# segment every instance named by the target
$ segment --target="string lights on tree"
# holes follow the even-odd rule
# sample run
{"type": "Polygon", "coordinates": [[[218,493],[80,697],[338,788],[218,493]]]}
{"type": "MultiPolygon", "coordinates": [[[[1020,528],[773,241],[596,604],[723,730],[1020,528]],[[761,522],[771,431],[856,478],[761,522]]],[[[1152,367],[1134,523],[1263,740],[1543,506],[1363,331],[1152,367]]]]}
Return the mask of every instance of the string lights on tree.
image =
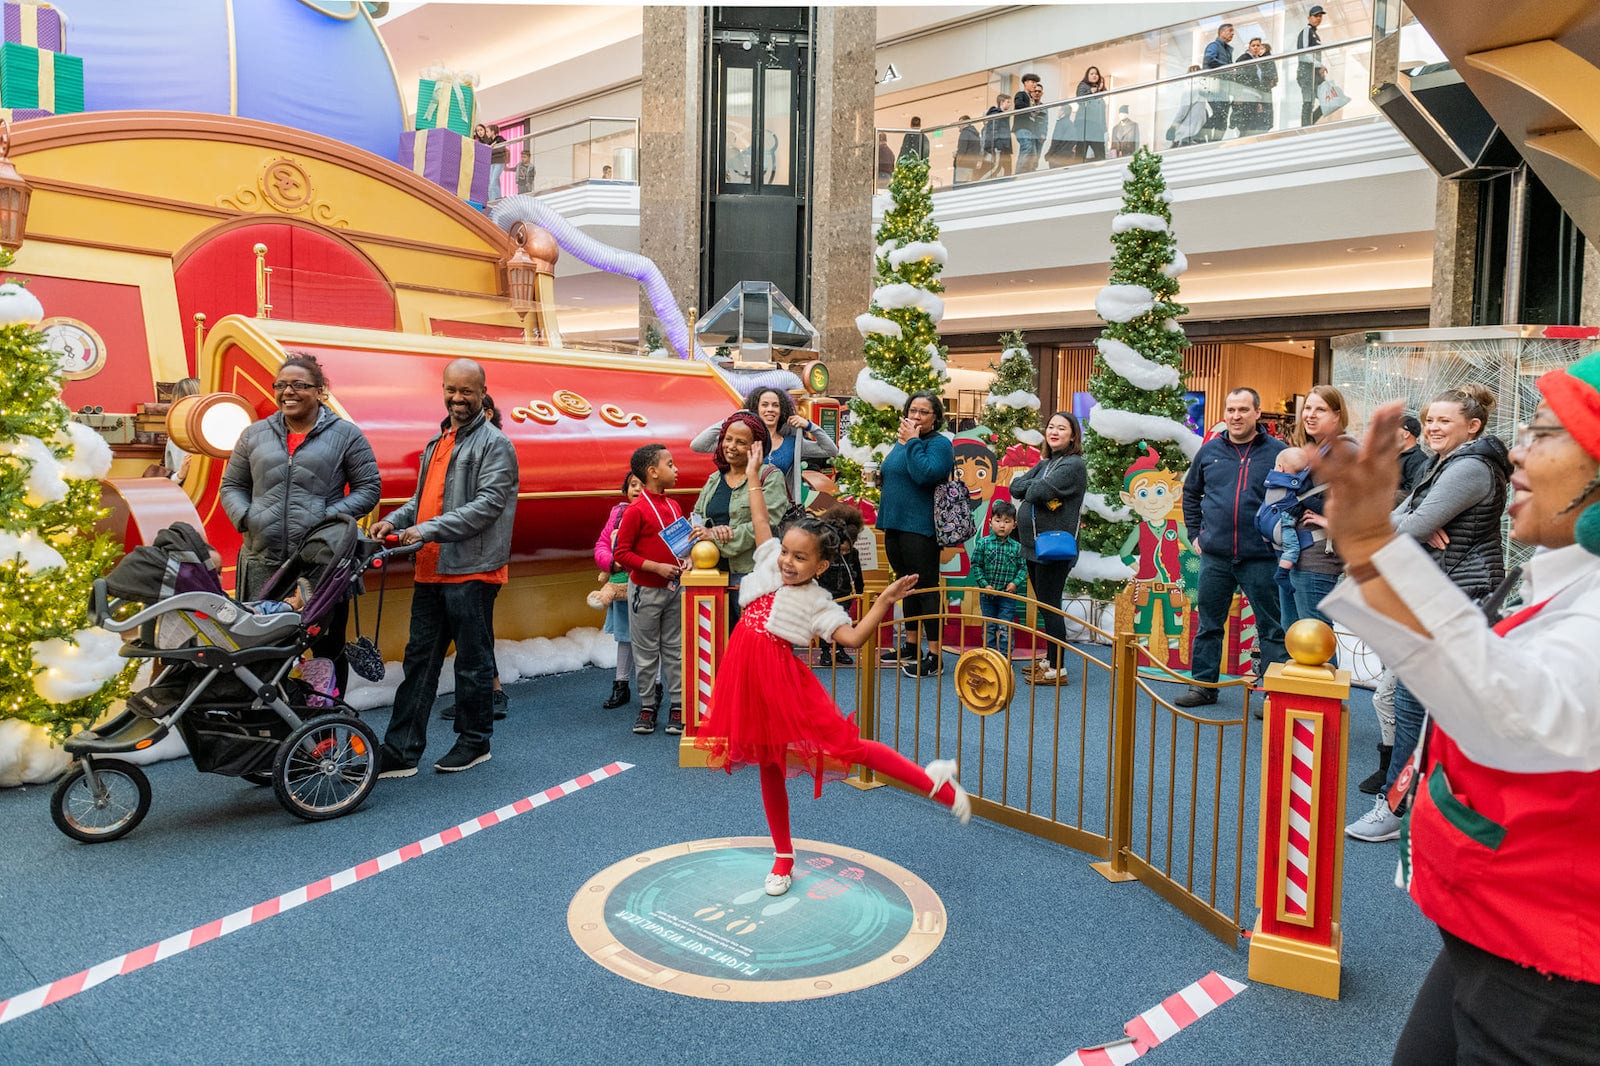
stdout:
{"type": "MultiPolygon", "coordinates": [[[[0,720],[15,719],[43,727],[59,739],[98,719],[113,699],[126,696],[135,665],[119,656],[121,640],[88,622],[91,585],[122,555],[115,538],[95,533],[95,522],[102,516],[98,480],[110,470],[111,451],[97,433],[72,421],[60,397],[62,377],[56,358],[36,328],[44,314],[38,302],[21,284],[0,284],[0,362],[7,370],[0,378],[0,720]]],[[[0,270],[11,265],[11,252],[0,250],[0,270]]]]}
{"type": "Polygon", "coordinates": [[[999,337],[1002,351],[999,363],[989,365],[995,374],[980,421],[992,436],[990,447],[997,461],[1003,461],[1007,451],[1018,444],[1039,446],[1044,439],[1039,429],[1040,400],[1036,392],[1036,369],[1021,331],[1011,331],[999,337]]]}

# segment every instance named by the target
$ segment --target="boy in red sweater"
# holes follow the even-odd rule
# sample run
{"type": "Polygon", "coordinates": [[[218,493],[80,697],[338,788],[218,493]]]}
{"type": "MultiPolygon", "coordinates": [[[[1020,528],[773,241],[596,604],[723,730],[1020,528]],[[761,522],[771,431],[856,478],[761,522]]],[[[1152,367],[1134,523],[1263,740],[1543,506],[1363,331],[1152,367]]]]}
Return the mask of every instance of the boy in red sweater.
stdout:
{"type": "Polygon", "coordinates": [[[641,709],[632,730],[638,735],[655,732],[661,696],[657,673],[668,689],[670,713],[665,732],[674,736],[683,732],[681,618],[678,578],[683,565],[661,536],[661,531],[683,517],[679,505],[664,495],[677,481],[677,470],[669,450],[658,442],[638,448],[631,458],[630,469],[645,488],[624,513],[615,536],[614,560],[629,573],[629,623],[641,709]]]}

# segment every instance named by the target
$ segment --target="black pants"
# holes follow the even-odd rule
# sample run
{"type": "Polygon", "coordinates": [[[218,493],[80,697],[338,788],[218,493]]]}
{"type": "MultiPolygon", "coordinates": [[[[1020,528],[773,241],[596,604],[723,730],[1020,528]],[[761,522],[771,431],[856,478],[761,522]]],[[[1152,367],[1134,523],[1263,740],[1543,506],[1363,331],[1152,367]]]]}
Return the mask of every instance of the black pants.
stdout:
{"type": "Polygon", "coordinates": [[[387,766],[416,766],[424,750],[429,722],[442,666],[452,641],[455,645],[456,717],[453,728],[461,739],[487,749],[492,731],[493,633],[492,614],[498,586],[475,580],[456,583],[420,582],[414,584],[409,637],[404,656],[404,678],[396,693],[393,709],[383,743],[383,755],[387,766]]]}
{"type": "Polygon", "coordinates": [[[1052,562],[1026,561],[1026,567],[1034,598],[1042,605],[1036,615],[1046,636],[1052,639],[1047,642],[1046,655],[1052,667],[1060,667],[1066,632],[1064,617],[1060,613],[1065,584],[1076,560],[1075,556],[1072,560],[1052,562]],[[1057,610],[1045,610],[1046,605],[1057,610]]]}
{"type": "Polygon", "coordinates": [[[1600,1061],[1600,985],[1543,975],[1485,951],[1441,930],[1444,946],[1424,980],[1394,1053],[1395,1066],[1526,1063],[1553,1064],[1592,1064],[1600,1061]]]}
{"type": "Polygon", "coordinates": [[[1297,83],[1301,91],[1302,98],[1301,119],[1301,128],[1313,125],[1317,119],[1321,117],[1321,111],[1318,99],[1322,85],[1326,79],[1320,74],[1320,68],[1310,67],[1299,67],[1297,71],[1297,83]]]}
{"type": "MultiPolygon", "coordinates": [[[[932,537],[900,530],[884,530],[885,548],[891,570],[897,576],[917,574],[916,589],[936,589],[940,580],[940,549],[932,537]]],[[[926,642],[942,642],[942,624],[938,592],[919,592],[907,596],[903,601],[905,618],[922,616],[921,626],[926,642]]]]}

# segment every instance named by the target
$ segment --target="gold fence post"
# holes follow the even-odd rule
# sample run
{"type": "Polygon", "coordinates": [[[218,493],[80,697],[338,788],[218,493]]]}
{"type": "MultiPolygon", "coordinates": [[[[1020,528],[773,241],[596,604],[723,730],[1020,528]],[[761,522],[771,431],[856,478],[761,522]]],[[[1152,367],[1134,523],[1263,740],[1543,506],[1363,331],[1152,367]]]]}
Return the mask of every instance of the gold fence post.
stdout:
{"type": "Polygon", "coordinates": [[[1113,737],[1113,753],[1110,848],[1108,860],[1091,864],[1094,870],[1114,884],[1134,880],[1136,876],[1128,871],[1126,855],[1131,846],[1137,693],[1138,652],[1130,620],[1124,621],[1123,612],[1118,612],[1112,659],[1113,737]]]}
{"type": "MultiPolygon", "coordinates": [[[[876,698],[878,663],[878,636],[876,627],[858,651],[856,683],[856,718],[859,734],[865,738],[874,738],[876,731],[876,698]]],[[[876,779],[875,773],[869,767],[857,765],[855,774],[846,779],[846,783],[863,790],[881,787],[886,783],[876,779]]],[[[863,593],[861,608],[864,614],[868,607],[867,593],[863,593]]]]}

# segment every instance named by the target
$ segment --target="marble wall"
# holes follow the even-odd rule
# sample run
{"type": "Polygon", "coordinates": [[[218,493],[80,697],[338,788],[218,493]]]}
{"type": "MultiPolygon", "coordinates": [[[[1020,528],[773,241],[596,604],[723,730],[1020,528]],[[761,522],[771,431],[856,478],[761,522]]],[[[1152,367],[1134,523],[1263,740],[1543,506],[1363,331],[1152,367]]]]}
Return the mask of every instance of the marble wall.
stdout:
{"type": "Polygon", "coordinates": [[[832,371],[832,393],[847,394],[864,363],[862,338],[855,325],[855,317],[867,309],[871,290],[873,262],[871,199],[873,195],[876,141],[873,117],[875,48],[877,11],[869,7],[824,7],[818,9],[812,199],[811,205],[812,321],[821,334],[822,357],[832,371]]]}
{"type": "MultiPolygon", "coordinates": [[[[681,309],[695,305],[699,288],[700,250],[699,228],[702,142],[702,95],[706,13],[702,7],[645,6],[643,39],[642,104],[640,116],[639,235],[641,253],[656,262],[681,309]]],[[[640,329],[655,322],[654,312],[641,291],[640,302],[640,329]]]]}
{"type": "Polygon", "coordinates": [[[1465,327],[1473,325],[1474,265],[1477,253],[1478,234],[1479,187],[1475,182],[1438,180],[1429,326],[1433,328],[1465,327]]]}

